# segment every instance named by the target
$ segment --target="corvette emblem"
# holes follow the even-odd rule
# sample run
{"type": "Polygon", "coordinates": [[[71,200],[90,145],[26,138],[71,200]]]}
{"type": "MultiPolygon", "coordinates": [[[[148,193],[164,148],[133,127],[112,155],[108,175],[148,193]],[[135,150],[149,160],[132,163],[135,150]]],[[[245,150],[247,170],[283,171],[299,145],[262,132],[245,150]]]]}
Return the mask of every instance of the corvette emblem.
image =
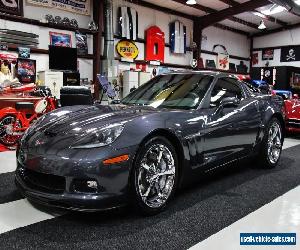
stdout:
{"type": "Polygon", "coordinates": [[[37,139],[35,142],[35,146],[38,146],[43,145],[47,142],[41,139],[37,139]]]}

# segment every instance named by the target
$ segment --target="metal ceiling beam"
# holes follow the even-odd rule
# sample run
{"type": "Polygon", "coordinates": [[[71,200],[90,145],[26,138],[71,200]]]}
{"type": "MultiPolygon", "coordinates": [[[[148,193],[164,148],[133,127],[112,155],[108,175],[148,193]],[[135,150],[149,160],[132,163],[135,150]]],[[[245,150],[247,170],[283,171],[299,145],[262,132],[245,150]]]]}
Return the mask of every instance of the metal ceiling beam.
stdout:
{"type": "MultiPolygon", "coordinates": [[[[157,5],[141,0],[125,0],[127,1],[134,4],[159,11],[172,15],[180,16],[191,20],[196,21],[198,17],[193,15],[189,15],[176,10],[171,9],[157,5]]],[[[225,25],[218,25],[218,27],[226,30],[230,30],[233,32],[249,36],[251,34],[244,31],[232,28],[225,25]]],[[[184,1],[184,4],[186,4],[186,1],[184,1]]],[[[210,10],[212,9],[208,8],[206,10],[210,9],[210,10]]]]}
{"type": "MultiPolygon", "coordinates": [[[[258,25],[254,23],[238,18],[233,16],[226,18],[232,21],[239,23],[255,29],[257,29],[258,25]]],[[[218,11],[209,7],[204,6],[200,4],[197,4],[193,5],[188,6],[195,9],[197,9],[204,12],[208,14],[218,13],[218,11]]],[[[186,5],[186,0],[173,0],[173,1],[181,4],[186,5]]]]}
{"type": "MultiPolygon", "coordinates": [[[[276,23],[282,26],[284,26],[288,25],[288,23],[281,20],[273,17],[269,15],[266,15],[256,10],[253,10],[251,11],[256,12],[265,17],[263,17],[263,18],[271,22],[276,23]]],[[[234,1],[236,0],[218,0],[230,6],[239,6],[240,4],[241,3],[234,1]]]]}
{"type": "Polygon", "coordinates": [[[145,7],[156,10],[167,13],[167,14],[174,15],[182,17],[193,20],[197,17],[192,15],[191,15],[175,10],[164,7],[158,5],[152,4],[152,3],[141,0],[125,0],[128,2],[145,7]]]}
{"type": "Polygon", "coordinates": [[[234,28],[224,25],[220,23],[216,23],[212,25],[212,26],[223,29],[223,30],[227,30],[230,31],[244,35],[248,37],[250,37],[250,33],[234,28]]]}
{"type": "Polygon", "coordinates": [[[237,6],[233,6],[217,12],[201,17],[200,17],[202,28],[204,28],[210,26],[215,23],[219,22],[235,15],[245,12],[264,6],[269,4],[269,0],[252,0],[241,4],[237,6]]]}

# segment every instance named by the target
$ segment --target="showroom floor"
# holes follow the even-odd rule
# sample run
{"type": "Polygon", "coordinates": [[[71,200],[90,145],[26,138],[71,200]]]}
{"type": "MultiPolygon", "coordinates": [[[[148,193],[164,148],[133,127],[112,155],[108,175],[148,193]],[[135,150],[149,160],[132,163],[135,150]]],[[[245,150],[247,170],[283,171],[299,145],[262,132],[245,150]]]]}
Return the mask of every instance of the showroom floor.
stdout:
{"type": "MultiPolygon", "coordinates": [[[[0,249],[35,249],[39,248],[64,249],[74,248],[119,249],[188,249],[194,245],[193,249],[242,249],[246,247],[239,247],[239,234],[243,232],[299,232],[300,224],[300,153],[300,137],[286,139],[282,156],[278,168],[271,170],[265,170],[245,162],[209,176],[206,181],[187,189],[180,191],[167,210],[161,214],[154,217],[141,217],[126,209],[94,214],[68,213],[62,211],[33,206],[18,193],[14,185],[14,177],[15,161],[14,152],[6,152],[0,153],[0,249]]],[[[297,249],[291,245],[290,249],[297,249]]],[[[266,249],[260,246],[259,249],[266,249]]]]}

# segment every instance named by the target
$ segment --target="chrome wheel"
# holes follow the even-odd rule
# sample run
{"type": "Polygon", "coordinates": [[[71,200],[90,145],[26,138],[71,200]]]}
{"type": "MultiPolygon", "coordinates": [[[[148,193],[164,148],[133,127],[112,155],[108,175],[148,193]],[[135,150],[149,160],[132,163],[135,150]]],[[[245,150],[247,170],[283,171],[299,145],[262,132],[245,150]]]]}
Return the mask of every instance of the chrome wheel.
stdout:
{"type": "Polygon", "coordinates": [[[267,148],[268,148],[268,153],[267,151],[268,158],[271,164],[275,164],[278,160],[280,157],[281,152],[282,148],[282,133],[280,125],[276,122],[274,122],[269,128],[267,148]]]}
{"type": "Polygon", "coordinates": [[[152,145],[146,152],[142,157],[138,168],[136,177],[137,179],[137,189],[140,196],[144,204],[151,208],[158,208],[162,207],[170,196],[174,187],[175,180],[176,174],[176,169],[174,157],[168,147],[165,145],[157,143],[152,145]]]}
{"type": "Polygon", "coordinates": [[[19,138],[19,136],[16,136],[14,133],[14,125],[17,129],[22,127],[22,126],[19,120],[15,120],[17,119],[13,116],[5,116],[0,122],[0,142],[7,146],[12,146],[16,144],[19,138]]]}

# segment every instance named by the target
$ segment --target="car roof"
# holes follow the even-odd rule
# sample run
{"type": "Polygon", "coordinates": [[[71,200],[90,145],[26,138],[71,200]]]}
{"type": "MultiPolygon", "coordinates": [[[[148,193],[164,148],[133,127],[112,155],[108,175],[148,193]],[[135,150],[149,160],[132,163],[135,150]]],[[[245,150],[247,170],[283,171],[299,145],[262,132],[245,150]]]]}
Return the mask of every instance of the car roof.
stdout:
{"type": "Polygon", "coordinates": [[[188,71],[170,71],[169,73],[165,73],[161,75],[167,75],[174,74],[178,75],[183,74],[202,74],[214,76],[214,77],[219,76],[223,76],[236,78],[236,76],[235,76],[231,73],[222,72],[209,70],[199,70],[195,71],[189,70],[191,71],[186,70],[188,71]]]}

